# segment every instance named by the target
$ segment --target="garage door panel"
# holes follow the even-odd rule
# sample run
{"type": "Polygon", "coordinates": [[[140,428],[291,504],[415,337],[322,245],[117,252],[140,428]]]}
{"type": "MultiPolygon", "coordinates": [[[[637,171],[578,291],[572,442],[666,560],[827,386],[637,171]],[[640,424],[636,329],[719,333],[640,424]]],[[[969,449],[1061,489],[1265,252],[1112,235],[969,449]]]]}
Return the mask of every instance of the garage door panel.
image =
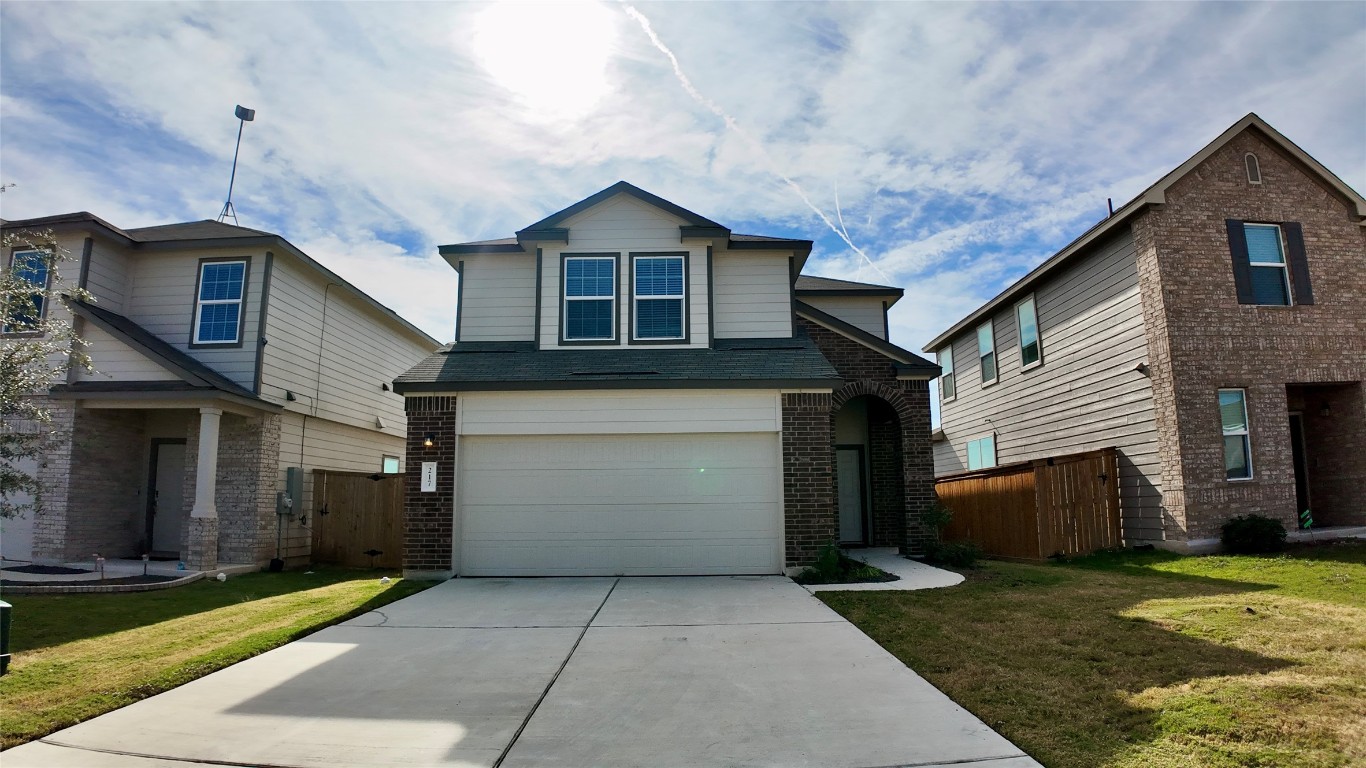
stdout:
{"type": "Polygon", "coordinates": [[[461,572],[466,575],[568,575],[774,573],[780,570],[779,474],[775,433],[715,435],[471,436],[461,437],[460,504],[461,572]]]}

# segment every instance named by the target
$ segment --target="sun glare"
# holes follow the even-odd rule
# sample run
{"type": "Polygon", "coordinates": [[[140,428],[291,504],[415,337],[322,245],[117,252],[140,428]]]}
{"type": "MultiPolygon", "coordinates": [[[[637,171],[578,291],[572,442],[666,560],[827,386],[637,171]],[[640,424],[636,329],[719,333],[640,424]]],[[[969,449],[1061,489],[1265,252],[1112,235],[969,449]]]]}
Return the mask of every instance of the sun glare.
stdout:
{"type": "Polygon", "coordinates": [[[523,104],[534,119],[552,121],[579,118],[587,115],[608,92],[607,66],[613,54],[618,33],[618,15],[600,2],[570,2],[545,3],[499,2],[478,13],[474,23],[472,39],[475,57],[498,85],[506,89],[523,104]]]}

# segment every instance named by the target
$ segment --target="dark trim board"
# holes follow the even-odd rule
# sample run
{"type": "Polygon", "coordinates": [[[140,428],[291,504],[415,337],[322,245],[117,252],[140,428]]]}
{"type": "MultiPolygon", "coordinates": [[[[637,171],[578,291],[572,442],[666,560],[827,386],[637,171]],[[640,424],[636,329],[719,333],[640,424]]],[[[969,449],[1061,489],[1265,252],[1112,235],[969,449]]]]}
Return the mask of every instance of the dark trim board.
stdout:
{"type": "Polygon", "coordinates": [[[707,262],[707,316],[708,338],[708,348],[715,348],[715,323],[714,300],[714,255],[712,246],[707,246],[706,254],[707,262]]]}
{"type": "Polygon", "coordinates": [[[78,287],[82,289],[87,289],[94,240],[92,237],[86,237],[83,244],[80,268],[79,270],[78,287]]]}
{"type": "Polygon", "coordinates": [[[607,379],[535,381],[456,381],[395,383],[394,391],[399,394],[439,394],[445,392],[478,392],[580,390],[665,389],[805,389],[831,393],[844,382],[827,379],[781,379],[775,380],[753,379],[670,379],[631,379],[613,380],[607,379]]]}
{"type": "Polygon", "coordinates": [[[259,396],[261,390],[263,374],[263,361],[265,349],[268,343],[266,335],[267,321],[273,271],[273,264],[274,256],[273,252],[267,251],[264,259],[262,283],[262,294],[259,308],[253,393],[259,396]]]}
{"type": "Polygon", "coordinates": [[[541,338],[543,279],[542,275],[543,261],[543,249],[538,247],[535,253],[535,284],[534,307],[534,323],[533,340],[536,348],[539,349],[541,338]]]}
{"type": "Polygon", "coordinates": [[[454,335],[454,341],[458,343],[461,339],[461,322],[463,314],[464,304],[463,296],[464,296],[465,277],[464,272],[465,262],[461,260],[454,266],[458,277],[457,290],[457,302],[454,335]]]}

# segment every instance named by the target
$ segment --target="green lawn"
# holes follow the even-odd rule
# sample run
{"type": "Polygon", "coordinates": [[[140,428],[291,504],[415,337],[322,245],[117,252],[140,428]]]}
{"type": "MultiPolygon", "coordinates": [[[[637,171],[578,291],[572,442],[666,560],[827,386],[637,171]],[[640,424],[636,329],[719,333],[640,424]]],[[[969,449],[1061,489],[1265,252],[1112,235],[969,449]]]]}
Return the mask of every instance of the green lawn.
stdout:
{"type": "Polygon", "coordinates": [[[967,583],[954,588],[913,592],[823,592],[819,597],[958,702],[1050,768],[1247,766],[1323,768],[1366,765],[1366,542],[1297,549],[1280,556],[1220,556],[1183,558],[1156,552],[1100,555],[1064,564],[1033,565],[993,562],[966,573],[967,583]]]}
{"type": "Polygon", "coordinates": [[[386,586],[379,583],[379,572],[319,568],[314,572],[259,573],[230,577],[224,584],[210,579],[163,591],[124,594],[16,595],[4,597],[14,606],[11,639],[12,660],[9,673],[0,682],[0,748],[16,745],[182,684],[315,631],[424,589],[427,584],[396,579],[386,586]]]}

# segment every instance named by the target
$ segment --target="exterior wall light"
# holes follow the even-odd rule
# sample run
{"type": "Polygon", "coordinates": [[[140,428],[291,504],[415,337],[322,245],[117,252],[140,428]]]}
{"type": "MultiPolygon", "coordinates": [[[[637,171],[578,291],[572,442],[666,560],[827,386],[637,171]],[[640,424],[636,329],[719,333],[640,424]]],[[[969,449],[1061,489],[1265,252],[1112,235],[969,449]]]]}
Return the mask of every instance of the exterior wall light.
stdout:
{"type": "Polygon", "coordinates": [[[434,433],[426,433],[422,444],[424,448],[429,449],[435,447],[435,437],[434,433]]]}

